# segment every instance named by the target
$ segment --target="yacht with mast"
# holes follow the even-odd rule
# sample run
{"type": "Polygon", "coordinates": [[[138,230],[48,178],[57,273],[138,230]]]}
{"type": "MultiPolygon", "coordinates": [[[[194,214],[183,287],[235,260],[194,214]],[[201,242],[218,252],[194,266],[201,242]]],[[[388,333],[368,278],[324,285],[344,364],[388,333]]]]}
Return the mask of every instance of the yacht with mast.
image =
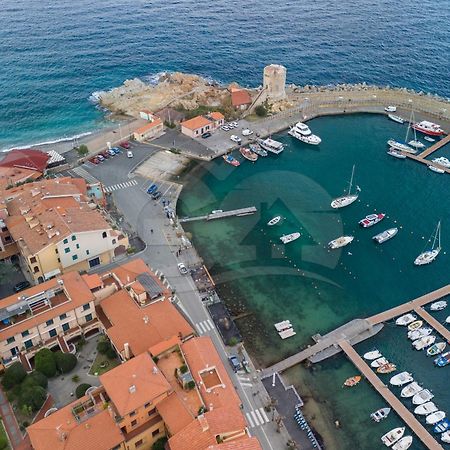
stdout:
{"type": "Polygon", "coordinates": [[[354,202],[358,199],[359,193],[362,190],[357,185],[355,191],[352,195],[352,191],[353,181],[354,177],[355,165],[353,165],[351,178],[348,191],[346,195],[339,197],[335,199],[331,202],[331,207],[335,209],[346,207],[354,202]]]}
{"type": "Polygon", "coordinates": [[[321,142],[321,138],[318,136],[313,134],[308,126],[302,122],[298,122],[292,127],[288,133],[291,136],[305,143],[313,145],[319,145],[321,142]]]}
{"type": "Polygon", "coordinates": [[[404,142],[398,141],[391,139],[387,141],[388,145],[393,149],[413,154],[415,154],[418,152],[418,148],[414,146],[411,148],[411,142],[418,143],[415,133],[414,129],[414,140],[409,142],[408,141],[408,136],[414,119],[413,110],[412,110],[406,133],[404,142]]]}
{"type": "Polygon", "coordinates": [[[441,222],[439,221],[437,225],[436,229],[432,236],[432,244],[431,248],[423,252],[415,259],[414,264],[419,266],[420,265],[425,265],[430,263],[434,261],[440,252],[441,250],[441,222]]]}

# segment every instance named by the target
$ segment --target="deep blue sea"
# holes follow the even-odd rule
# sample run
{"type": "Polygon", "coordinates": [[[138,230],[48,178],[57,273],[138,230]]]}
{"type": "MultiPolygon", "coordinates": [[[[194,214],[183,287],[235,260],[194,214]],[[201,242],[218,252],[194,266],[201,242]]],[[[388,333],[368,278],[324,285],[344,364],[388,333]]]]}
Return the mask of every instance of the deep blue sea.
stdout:
{"type": "Polygon", "coordinates": [[[450,97],[450,4],[448,0],[434,1],[343,0],[339,1],[319,0],[310,1],[234,0],[184,0],[180,1],[162,0],[1,0],[0,7],[0,149],[57,139],[89,131],[104,125],[103,114],[87,100],[92,92],[111,88],[122,83],[127,78],[151,76],[161,71],[176,70],[206,75],[222,82],[237,81],[243,85],[257,86],[261,83],[263,66],[270,63],[280,63],[288,67],[288,81],[300,84],[322,84],[348,82],[363,82],[410,87],[450,97]]]}

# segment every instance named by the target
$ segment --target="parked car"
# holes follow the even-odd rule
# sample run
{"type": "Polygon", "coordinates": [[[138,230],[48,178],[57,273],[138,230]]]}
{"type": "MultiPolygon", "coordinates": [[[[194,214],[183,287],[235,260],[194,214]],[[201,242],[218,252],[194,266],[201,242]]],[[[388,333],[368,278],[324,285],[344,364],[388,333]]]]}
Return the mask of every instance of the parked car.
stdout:
{"type": "Polygon", "coordinates": [[[231,135],[230,139],[234,142],[238,144],[241,144],[242,140],[241,142],[241,138],[235,135],[231,135]]]}
{"type": "Polygon", "coordinates": [[[211,132],[206,132],[202,134],[201,137],[205,139],[206,138],[210,137],[211,136],[211,132]]]}
{"type": "Polygon", "coordinates": [[[246,129],[242,130],[242,135],[245,136],[249,136],[253,134],[253,131],[249,129],[246,129]]]}
{"type": "Polygon", "coordinates": [[[98,153],[97,158],[100,162],[103,162],[105,160],[105,156],[104,158],[100,153],[99,155],[98,153]]]}
{"type": "Polygon", "coordinates": [[[147,189],[147,193],[150,194],[154,193],[158,188],[159,187],[155,184],[153,184],[147,189]]]}
{"type": "Polygon", "coordinates": [[[132,151],[128,150],[127,153],[127,157],[129,158],[133,158],[133,156],[134,156],[132,151]]]}
{"type": "Polygon", "coordinates": [[[122,151],[120,148],[116,147],[112,147],[111,150],[113,150],[115,154],[119,154],[123,152],[122,151]]]}
{"type": "Polygon", "coordinates": [[[19,292],[31,286],[31,284],[27,281],[26,280],[18,283],[13,287],[14,291],[15,292],[19,292]]]}
{"type": "Polygon", "coordinates": [[[93,164],[97,164],[96,165],[100,163],[100,162],[97,157],[92,157],[94,158],[90,158],[89,161],[90,162],[93,164]]]}
{"type": "Polygon", "coordinates": [[[233,355],[230,355],[228,359],[231,366],[234,372],[238,372],[237,371],[242,369],[242,366],[237,356],[233,355]]]}
{"type": "Polygon", "coordinates": [[[113,151],[115,150],[109,149],[107,151],[110,156],[114,156],[117,154],[113,151]]]}
{"type": "Polygon", "coordinates": [[[125,142],[121,142],[119,145],[124,148],[127,149],[131,148],[130,147],[130,143],[127,141],[123,141],[125,142]]]}
{"type": "Polygon", "coordinates": [[[102,151],[104,152],[100,152],[100,156],[101,155],[106,159],[110,158],[110,156],[107,151],[102,151]]]}
{"type": "Polygon", "coordinates": [[[228,125],[232,125],[234,128],[238,127],[238,122],[236,121],[232,122],[228,125]]]}
{"type": "Polygon", "coordinates": [[[220,127],[222,128],[221,129],[224,131],[230,131],[230,128],[228,126],[224,125],[220,127]]]}
{"type": "Polygon", "coordinates": [[[155,200],[159,199],[162,195],[163,194],[159,191],[156,192],[152,194],[152,198],[155,200]]]}
{"type": "Polygon", "coordinates": [[[184,275],[188,274],[188,271],[186,267],[183,263],[178,263],[178,268],[181,274],[184,275]]]}

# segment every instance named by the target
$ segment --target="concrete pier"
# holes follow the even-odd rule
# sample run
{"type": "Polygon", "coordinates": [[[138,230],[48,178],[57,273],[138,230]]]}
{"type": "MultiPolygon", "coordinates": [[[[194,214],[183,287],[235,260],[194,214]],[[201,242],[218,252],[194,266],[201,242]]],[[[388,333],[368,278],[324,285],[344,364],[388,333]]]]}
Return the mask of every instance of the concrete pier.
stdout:
{"type": "Polygon", "coordinates": [[[183,223],[202,220],[210,221],[211,220],[221,219],[231,217],[238,217],[242,216],[251,215],[257,212],[255,205],[251,207],[243,208],[234,210],[226,211],[221,211],[213,212],[209,214],[201,216],[186,218],[179,219],[180,222],[183,223]]]}

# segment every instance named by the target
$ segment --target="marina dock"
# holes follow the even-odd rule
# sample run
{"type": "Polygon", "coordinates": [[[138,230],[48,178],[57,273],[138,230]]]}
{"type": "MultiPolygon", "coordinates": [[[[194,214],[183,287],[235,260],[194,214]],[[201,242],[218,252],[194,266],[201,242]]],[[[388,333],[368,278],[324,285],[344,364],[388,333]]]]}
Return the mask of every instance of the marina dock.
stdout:
{"type": "Polygon", "coordinates": [[[450,169],[442,166],[429,160],[424,159],[429,156],[446,145],[450,142],[450,134],[444,138],[438,141],[428,148],[419,154],[415,155],[410,153],[403,152],[407,157],[423,164],[430,165],[443,169],[446,173],[450,173],[450,169]]]}
{"type": "Polygon", "coordinates": [[[433,437],[427,430],[416,418],[413,413],[409,411],[391,391],[387,385],[385,385],[377,375],[365,362],[357,353],[349,342],[345,340],[341,340],[338,344],[345,353],[346,355],[377,391],[415,434],[429,450],[443,450],[443,448],[433,437]]]}
{"type": "Polygon", "coordinates": [[[226,211],[219,211],[213,212],[209,214],[195,217],[190,217],[178,219],[182,223],[203,220],[209,221],[212,220],[221,219],[231,217],[238,217],[242,216],[251,215],[257,212],[255,205],[251,207],[243,208],[234,210],[226,211]]]}

